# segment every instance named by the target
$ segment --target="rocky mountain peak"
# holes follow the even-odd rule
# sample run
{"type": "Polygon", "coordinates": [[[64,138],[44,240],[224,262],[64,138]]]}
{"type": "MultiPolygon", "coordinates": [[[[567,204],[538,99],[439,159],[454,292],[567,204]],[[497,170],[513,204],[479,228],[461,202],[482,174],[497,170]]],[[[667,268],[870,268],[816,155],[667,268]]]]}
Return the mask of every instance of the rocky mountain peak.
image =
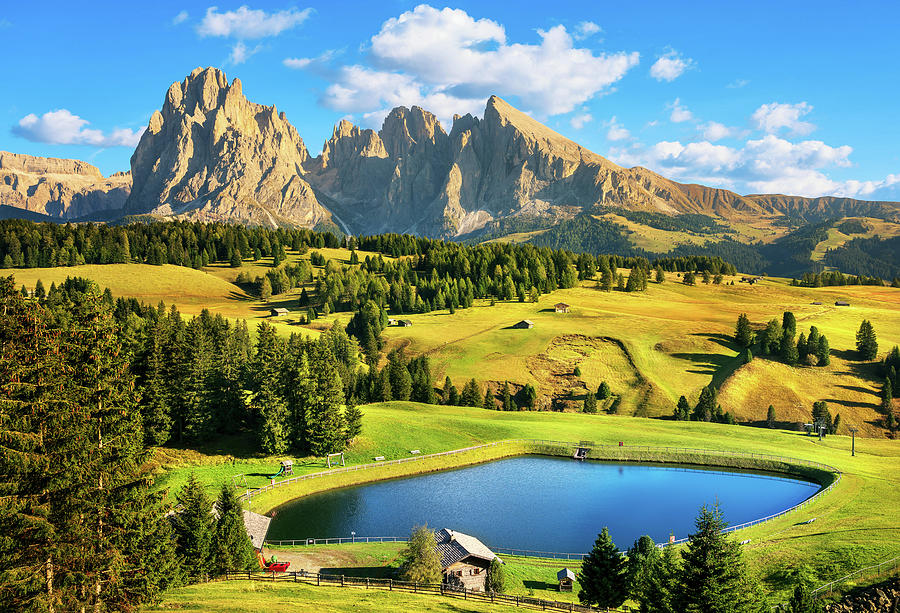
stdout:
{"type": "Polygon", "coordinates": [[[384,120],[383,126],[379,134],[390,156],[394,158],[405,156],[416,146],[425,147],[444,147],[448,138],[446,133],[435,115],[417,106],[413,106],[409,109],[401,106],[393,109],[384,120]]]}
{"type": "Polygon", "coordinates": [[[312,189],[304,179],[303,163],[308,160],[308,152],[294,126],[275,107],[252,103],[243,95],[241,80],[235,79],[229,84],[225,72],[214,68],[197,68],[181,82],[173,83],[168,89],[161,111],[155,111],[131,159],[134,187],[126,205],[128,212],[184,216],[209,220],[231,219],[248,223],[268,225],[292,224],[310,226],[329,219],[330,215],[317,201],[312,189]]]}

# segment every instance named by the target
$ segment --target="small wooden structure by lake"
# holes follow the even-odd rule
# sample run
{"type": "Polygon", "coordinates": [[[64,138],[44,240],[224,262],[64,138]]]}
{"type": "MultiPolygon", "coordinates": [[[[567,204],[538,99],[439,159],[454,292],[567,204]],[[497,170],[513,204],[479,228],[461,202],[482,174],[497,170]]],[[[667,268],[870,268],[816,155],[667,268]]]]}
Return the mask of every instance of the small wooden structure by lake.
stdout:
{"type": "Polygon", "coordinates": [[[275,308],[272,308],[270,311],[271,316],[276,317],[287,315],[290,311],[286,308],[279,307],[275,308]]]}
{"type": "Polygon", "coordinates": [[[534,323],[529,320],[522,320],[510,326],[515,329],[531,329],[534,327],[534,323]]]}
{"type": "Polygon", "coordinates": [[[555,311],[557,313],[570,313],[570,305],[565,303],[561,302],[554,305],[555,311]]]}
{"type": "Polygon", "coordinates": [[[440,557],[443,575],[443,582],[450,585],[478,591],[486,591],[488,571],[491,563],[497,556],[479,540],[472,536],[444,528],[434,533],[436,549],[440,557]]]}
{"type": "Polygon", "coordinates": [[[561,592],[572,592],[575,580],[575,573],[570,569],[566,567],[557,572],[558,584],[558,590],[561,592]]]}

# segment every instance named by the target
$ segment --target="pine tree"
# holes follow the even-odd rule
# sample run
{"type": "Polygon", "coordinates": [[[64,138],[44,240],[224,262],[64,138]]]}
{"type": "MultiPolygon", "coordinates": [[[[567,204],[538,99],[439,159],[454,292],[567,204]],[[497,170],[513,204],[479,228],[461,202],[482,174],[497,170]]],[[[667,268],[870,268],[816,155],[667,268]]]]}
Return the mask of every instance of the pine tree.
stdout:
{"type": "Polygon", "coordinates": [[[504,564],[496,556],[491,562],[488,571],[487,586],[488,592],[499,593],[503,593],[505,586],[505,575],[504,564]]]}
{"type": "Polygon", "coordinates": [[[442,389],[441,400],[441,404],[449,405],[450,395],[450,390],[453,386],[452,382],[448,374],[447,375],[442,389]]]}
{"type": "Polygon", "coordinates": [[[343,386],[334,358],[327,346],[317,346],[315,353],[311,357],[310,364],[312,376],[306,423],[306,443],[311,454],[320,456],[341,451],[345,444],[342,419],[340,408],[344,403],[343,386]]]}
{"type": "Polygon", "coordinates": [[[344,438],[345,446],[347,446],[357,437],[362,433],[362,419],[363,415],[361,409],[354,402],[348,401],[344,411],[344,438]]]}
{"type": "Polygon", "coordinates": [[[464,406],[478,406],[482,399],[481,393],[476,381],[473,377],[464,386],[461,398],[461,404],[464,406]]]}
{"type": "Polygon", "coordinates": [[[662,555],[651,536],[645,535],[636,540],[627,553],[625,568],[628,593],[636,600],[643,602],[649,590],[653,575],[658,572],[662,555]]]}
{"type": "Polygon", "coordinates": [[[612,396],[611,391],[609,386],[606,381],[602,381],[598,387],[597,394],[596,393],[597,398],[601,400],[605,400],[612,396]]]}
{"type": "Polygon", "coordinates": [[[822,602],[813,594],[808,585],[804,582],[800,582],[795,587],[791,597],[787,604],[787,609],[785,613],[822,613],[824,609],[822,602]]]}
{"type": "Polygon", "coordinates": [[[241,505],[231,486],[224,481],[215,507],[218,514],[215,525],[215,535],[212,548],[213,558],[212,570],[218,574],[234,570],[251,570],[257,565],[255,551],[245,527],[241,505]]]}
{"type": "Polygon", "coordinates": [[[893,409],[892,383],[890,377],[886,377],[883,384],[881,395],[881,410],[886,414],[891,413],[893,409]]]}
{"type": "Polygon", "coordinates": [[[142,399],[140,405],[146,445],[154,446],[163,445],[169,440],[173,422],[170,412],[168,382],[166,375],[165,339],[167,335],[165,318],[159,318],[146,327],[143,349],[139,355],[136,368],[138,375],[138,386],[142,391],[142,399]]]}
{"type": "Polygon", "coordinates": [[[178,553],[182,561],[182,565],[190,578],[196,580],[213,569],[213,553],[212,546],[214,531],[214,525],[211,514],[212,505],[203,486],[197,479],[195,474],[191,472],[187,482],[177,494],[176,499],[182,509],[174,515],[173,524],[178,546],[178,553]]]}
{"type": "Polygon", "coordinates": [[[801,332],[798,338],[797,343],[797,352],[798,360],[801,364],[805,362],[808,354],[807,341],[805,334],[801,332]]]}
{"type": "Polygon", "coordinates": [[[874,329],[871,323],[867,320],[863,320],[857,333],[856,338],[856,348],[861,360],[869,361],[874,360],[877,356],[878,346],[874,329]]]}
{"type": "Polygon", "coordinates": [[[818,339],[816,354],[819,366],[826,366],[830,364],[830,350],[828,341],[825,335],[821,335],[818,339]]]}
{"type": "Polygon", "coordinates": [[[494,396],[490,389],[486,389],[484,395],[482,403],[482,408],[490,410],[496,409],[495,401],[494,396]]]}
{"type": "Polygon", "coordinates": [[[782,325],[782,329],[788,332],[792,339],[796,334],[796,319],[793,313],[789,311],[785,311],[783,314],[782,325]]]}
{"type": "Polygon", "coordinates": [[[700,396],[698,402],[693,411],[692,419],[698,421],[711,421],[715,415],[717,406],[715,386],[709,385],[701,390],[700,396]]]}
{"type": "Polygon", "coordinates": [[[404,581],[428,584],[440,583],[442,579],[442,571],[440,559],[437,550],[433,532],[425,525],[414,528],[406,547],[400,554],[400,576],[404,581]]]}
{"type": "Polygon", "coordinates": [[[537,394],[536,390],[532,384],[528,382],[524,387],[522,391],[523,403],[522,407],[529,409],[533,409],[535,405],[537,398],[537,394]]]}
{"type": "Polygon", "coordinates": [[[789,328],[784,328],[781,337],[779,347],[779,352],[780,356],[785,363],[789,365],[795,365],[798,361],[798,351],[792,335],[788,332],[790,332],[789,328]]]}
{"type": "Polygon", "coordinates": [[[504,382],[504,385],[501,394],[502,411],[513,411],[518,410],[513,399],[510,391],[508,382],[504,382]]]}
{"type": "Polygon", "coordinates": [[[767,413],[766,423],[768,428],[774,428],[776,420],[776,413],[773,405],[769,405],[767,413]]]}
{"type": "Polygon", "coordinates": [[[255,355],[249,366],[249,408],[255,427],[260,446],[265,452],[271,454],[282,453],[288,449],[290,433],[288,424],[289,414],[282,392],[280,372],[284,361],[284,351],[283,342],[277,336],[274,327],[266,322],[260,322],[257,328],[257,346],[255,355]]]}
{"type": "Polygon", "coordinates": [[[46,298],[46,290],[44,285],[39,278],[36,282],[33,296],[35,299],[42,300],[46,298]]]}
{"type": "Polygon", "coordinates": [[[753,342],[753,333],[749,319],[746,313],[742,313],[738,318],[736,327],[735,340],[738,345],[742,347],[749,347],[753,342]]]}
{"type": "Polygon", "coordinates": [[[593,414],[597,412],[597,400],[596,395],[588,393],[585,397],[583,405],[583,412],[586,413],[593,414]]]}
{"type": "Polygon", "coordinates": [[[696,532],[690,535],[686,547],[681,553],[683,562],[678,574],[679,589],[677,596],[678,605],[675,609],[689,613],[748,613],[753,610],[747,573],[739,545],[720,531],[727,526],[718,503],[710,509],[703,505],[695,522],[696,532]]]}
{"type": "Polygon", "coordinates": [[[619,273],[617,277],[617,288],[615,288],[619,291],[625,291],[626,289],[625,276],[621,273],[619,273]]]}
{"type": "Polygon", "coordinates": [[[608,292],[612,291],[613,286],[614,282],[614,275],[612,271],[608,268],[604,268],[602,271],[600,284],[603,291],[607,291],[608,292]]]}
{"type": "Polygon", "coordinates": [[[660,284],[665,281],[665,275],[663,270],[661,266],[657,266],[655,270],[655,281],[660,284]]]}
{"type": "Polygon", "coordinates": [[[264,302],[268,302],[272,295],[272,286],[268,276],[264,276],[260,283],[259,296],[264,302]]]}
{"type": "Polygon", "coordinates": [[[679,399],[674,412],[674,416],[676,420],[688,421],[690,418],[690,413],[691,411],[690,406],[685,396],[681,395],[679,399]]]}
{"type": "Polygon", "coordinates": [[[644,592],[632,596],[641,603],[640,613],[670,613],[676,610],[674,604],[678,587],[677,580],[679,571],[676,549],[672,546],[665,546],[658,562],[655,566],[645,586],[644,592]]]}
{"type": "Polygon", "coordinates": [[[580,601],[586,604],[609,608],[617,608],[627,599],[627,577],[625,571],[625,562],[620,552],[611,539],[607,528],[605,526],[598,536],[591,552],[583,561],[577,577],[582,589],[578,595],[580,601]]]}
{"type": "Polygon", "coordinates": [[[819,426],[824,426],[826,433],[831,433],[833,430],[833,423],[831,414],[826,401],[817,401],[813,403],[812,415],[813,423],[819,426]]]}
{"type": "Polygon", "coordinates": [[[688,271],[684,274],[683,281],[684,284],[693,286],[696,282],[695,280],[695,276],[693,272],[688,271]]]}

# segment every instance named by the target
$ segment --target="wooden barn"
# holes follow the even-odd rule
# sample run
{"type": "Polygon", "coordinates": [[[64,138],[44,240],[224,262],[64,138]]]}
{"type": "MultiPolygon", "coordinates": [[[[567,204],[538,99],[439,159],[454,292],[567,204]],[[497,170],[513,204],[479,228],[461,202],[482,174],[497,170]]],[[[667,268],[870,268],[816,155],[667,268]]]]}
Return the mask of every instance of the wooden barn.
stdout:
{"type": "Polygon", "coordinates": [[[850,306],[850,303],[846,301],[837,301],[833,304],[835,304],[835,306],[850,306]]]}
{"type": "Polygon", "coordinates": [[[279,308],[273,308],[269,311],[272,317],[277,317],[287,315],[290,311],[286,308],[277,307],[279,308]]]}
{"type": "Polygon", "coordinates": [[[531,329],[534,327],[534,323],[529,320],[522,320],[510,326],[515,329],[531,329]]]}
{"type": "Polygon", "coordinates": [[[570,313],[570,305],[565,303],[561,302],[554,305],[556,313],[570,313]]]}
{"type": "Polygon", "coordinates": [[[564,568],[557,572],[558,584],[558,590],[561,592],[572,592],[575,580],[575,573],[568,568],[564,568]]]}
{"type": "Polygon", "coordinates": [[[437,552],[440,557],[443,574],[443,583],[453,586],[478,591],[486,591],[488,571],[491,563],[497,556],[478,539],[469,535],[444,528],[434,533],[437,552]]]}

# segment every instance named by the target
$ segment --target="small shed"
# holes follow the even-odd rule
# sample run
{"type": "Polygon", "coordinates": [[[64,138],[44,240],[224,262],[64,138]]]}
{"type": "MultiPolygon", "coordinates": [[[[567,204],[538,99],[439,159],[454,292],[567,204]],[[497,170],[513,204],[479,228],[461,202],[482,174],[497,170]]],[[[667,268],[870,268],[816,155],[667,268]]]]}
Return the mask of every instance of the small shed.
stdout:
{"type": "Polygon", "coordinates": [[[835,304],[835,306],[850,306],[850,303],[847,301],[837,301],[833,304],[835,304]]]}
{"type": "Polygon", "coordinates": [[[569,313],[570,309],[570,305],[565,303],[561,302],[554,305],[556,313],[569,313]]]}
{"type": "Polygon", "coordinates": [[[822,302],[820,301],[814,301],[810,304],[815,305],[822,305],[822,302]]]}
{"type": "Polygon", "coordinates": [[[398,320],[395,318],[388,318],[387,326],[394,326],[398,325],[398,320]]]}
{"type": "Polygon", "coordinates": [[[575,573],[570,569],[566,567],[558,571],[557,575],[558,581],[558,590],[561,592],[572,592],[575,579],[575,573]]]}
{"type": "Polygon", "coordinates": [[[287,315],[290,311],[286,308],[280,307],[272,308],[270,311],[271,316],[276,317],[287,315]]]}
{"type": "Polygon", "coordinates": [[[399,320],[397,324],[401,327],[411,327],[413,323],[409,320],[399,320]]]}
{"type": "Polygon", "coordinates": [[[522,320],[512,325],[512,328],[519,329],[531,329],[534,327],[534,323],[529,320],[522,320]]]}
{"type": "Polygon", "coordinates": [[[281,466],[283,470],[283,474],[288,475],[293,475],[293,460],[285,460],[281,462],[281,466]]]}

